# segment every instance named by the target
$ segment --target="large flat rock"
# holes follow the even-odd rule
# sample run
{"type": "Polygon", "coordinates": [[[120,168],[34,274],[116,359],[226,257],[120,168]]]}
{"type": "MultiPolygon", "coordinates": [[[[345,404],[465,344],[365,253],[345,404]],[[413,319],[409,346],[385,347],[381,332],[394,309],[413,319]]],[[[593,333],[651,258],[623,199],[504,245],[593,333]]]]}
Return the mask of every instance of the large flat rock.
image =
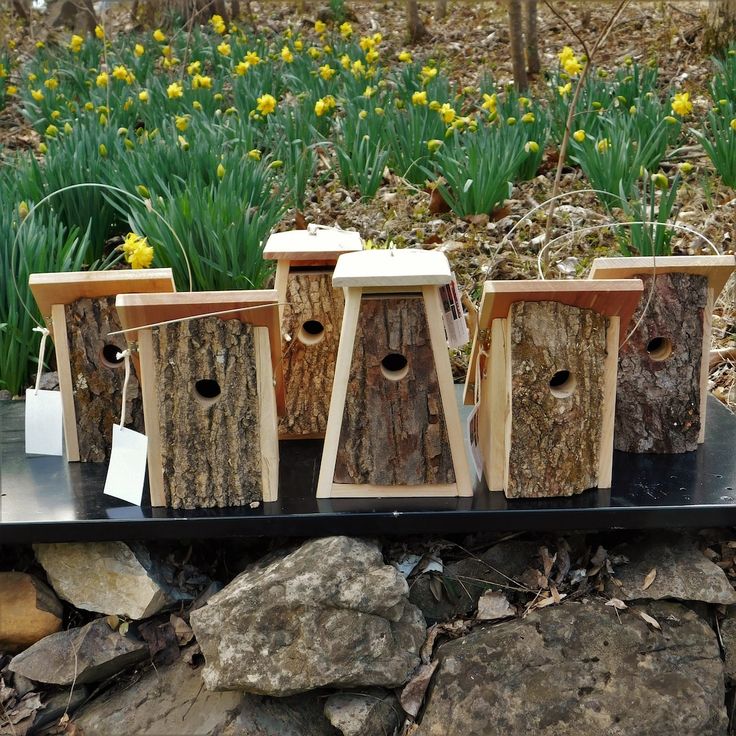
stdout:
{"type": "Polygon", "coordinates": [[[542,736],[660,736],[676,734],[691,736],[725,736],[728,721],[724,705],[723,667],[715,633],[699,616],[678,603],[660,602],[641,608],[657,619],[663,631],[657,631],[631,609],[617,612],[599,601],[573,602],[532,613],[525,619],[477,629],[465,637],[439,646],[439,665],[429,692],[428,702],[416,736],[508,736],[515,733],[542,736]]]}
{"type": "Polygon", "coordinates": [[[406,681],[419,661],[418,653],[425,636],[425,623],[420,611],[408,602],[408,584],[396,569],[384,563],[380,548],[374,543],[346,537],[332,537],[309,541],[288,555],[265,562],[241,574],[200,609],[191,613],[191,624],[206,660],[204,679],[209,689],[237,689],[253,693],[283,696],[323,687],[399,686],[406,681]]]}

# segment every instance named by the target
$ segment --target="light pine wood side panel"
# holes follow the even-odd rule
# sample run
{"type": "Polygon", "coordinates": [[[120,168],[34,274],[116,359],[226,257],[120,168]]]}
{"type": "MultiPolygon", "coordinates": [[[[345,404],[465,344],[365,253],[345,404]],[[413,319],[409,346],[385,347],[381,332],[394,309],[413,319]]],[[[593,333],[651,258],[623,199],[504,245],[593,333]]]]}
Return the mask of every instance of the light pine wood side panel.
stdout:
{"type": "Polygon", "coordinates": [[[51,307],[52,330],[62,402],[64,437],[68,462],[76,462],[80,460],[76,417],[73,394],[73,387],[65,309],[63,304],[56,304],[51,307]]]}

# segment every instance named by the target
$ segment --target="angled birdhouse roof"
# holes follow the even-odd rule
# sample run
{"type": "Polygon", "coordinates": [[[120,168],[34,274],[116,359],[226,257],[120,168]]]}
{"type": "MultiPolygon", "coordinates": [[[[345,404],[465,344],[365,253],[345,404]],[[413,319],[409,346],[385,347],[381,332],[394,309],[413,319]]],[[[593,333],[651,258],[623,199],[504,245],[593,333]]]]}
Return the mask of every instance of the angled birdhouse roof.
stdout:
{"type": "Polygon", "coordinates": [[[597,258],[593,262],[590,279],[604,279],[629,278],[639,275],[645,275],[671,273],[686,273],[706,276],[714,293],[715,300],[736,268],[736,255],[725,256],[682,256],[597,258]]]}
{"type": "Polygon", "coordinates": [[[244,323],[268,328],[272,363],[276,385],[276,394],[279,411],[283,411],[285,406],[281,348],[280,323],[277,292],[273,290],[253,290],[245,291],[185,292],[169,294],[120,294],[116,301],[116,307],[128,341],[137,341],[137,330],[164,323],[225,312],[217,315],[223,320],[238,319],[244,323]]]}
{"type": "Polygon", "coordinates": [[[264,259],[297,261],[304,260],[320,260],[335,261],[341,254],[362,250],[363,244],[359,233],[331,228],[324,228],[311,226],[305,230],[294,230],[272,234],[269,238],[263,252],[264,259]]]}
{"type": "Polygon", "coordinates": [[[350,287],[371,286],[375,287],[441,285],[449,283],[452,279],[449,263],[445,255],[437,251],[428,251],[416,249],[397,249],[368,250],[344,255],[338,260],[333,277],[333,287],[350,287]]]}
{"type": "Polygon", "coordinates": [[[171,269],[162,267],[161,269],[121,270],[55,273],[44,273],[30,274],[29,285],[43,317],[48,322],[50,318],[52,306],[58,304],[70,304],[82,298],[100,298],[124,293],[175,292],[175,286],[171,269]]]}

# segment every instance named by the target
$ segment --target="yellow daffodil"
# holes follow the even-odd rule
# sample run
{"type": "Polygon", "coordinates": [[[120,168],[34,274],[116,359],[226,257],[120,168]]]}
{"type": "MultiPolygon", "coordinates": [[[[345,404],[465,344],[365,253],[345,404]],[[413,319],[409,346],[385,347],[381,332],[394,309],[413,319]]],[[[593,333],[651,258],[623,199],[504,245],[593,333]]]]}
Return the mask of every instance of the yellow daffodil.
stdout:
{"type": "Polygon", "coordinates": [[[94,30],[95,35],[98,40],[104,40],[105,36],[105,34],[104,30],[100,25],[96,25],[95,29],[94,30]]]}
{"type": "Polygon", "coordinates": [[[231,55],[231,45],[223,41],[217,47],[217,51],[223,56],[227,57],[231,55]]]}
{"type": "Polygon", "coordinates": [[[676,93],[672,99],[671,104],[671,108],[674,113],[683,117],[692,112],[693,106],[689,98],[689,92],[684,92],[682,93],[676,93]]]}
{"type": "Polygon", "coordinates": [[[580,143],[584,141],[586,137],[586,132],[582,129],[577,129],[573,134],[573,138],[575,141],[580,143]]]}
{"type": "Polygon", "coordinates": [[[223,18],[220,15],[214,14],[210,20],[212,26],[216,33],[223,35],[227,32],[227,28],[223,18]]]}
{"type": "Polygon", "coordinates": [[[596,145],[597,149],[599,153],[604,154],[608,152],[610,147],[610,144],[608,139],[605,138],[598,141],[596,145]]]}
{"type": "Polygon", "coordinates": [[[182,85],[177,82],[174,82],[167,87],[167,94],[170,99],[175,99],[183,97],[184,91],[182,85]]]}
{"type": "Polygon", "coordinates": [[[195,60],[187,65],[187,72],[190,76],[194,76],[196,74],[200,73],[202,66],[201,61],[195,60]]]}
{"type": "Polygon", "coordinates": [[[132,269],[141,269],[150,267],[153,260],[154,254],[153,247],[149,246],[143,238],[144,242],[134,249],[126,259],[132,269]]]}
{"type": "Polygon", "coordinates": [[[328,64],[324,65],[319,67],[319,73],[322,79],[329,81],[336,74],[336,70],[328,64]]]}
{"type": "Polygon", "coordinates": [[[181,135],[177,136],[177,141],[180,148],[184,151],[188,151],[189,149],[189,144],[185,137],[181,135]]]}
{"type": "Polygon", "coordinates": [[[374,64],[378,59],[380,55],[376,49],[372,49],[366,53],[366,61],[370,64],[374,64]]]}
{"type": "Polygon", "coordinates": [[[262,115],[267,115],[273,112],[276,107],[276,99],[270,94],[265,94],[257,98],[257,103],[256,110],[262,115]]]}
{"type": "Polygon", "coordinates": [[[688,162],[684,162],[678,165],[678,169],[683,175],[687,175],[692,172],[693,168],[694,168],[692,164],[688,162]]]}
{"type": "Polygon", "coordinates": [[[367,52],[375,46],[375,42],[372,37],[361,37],[359,41],[359,45],[362,51],[367,52]]]}
{"type": "Polygon", "coordinates": [[[438,72],[437,67],[423,66],[420,72],[420,76],[423,84],[425,85],[437,76],[438,72]]]}
{"type": "Polygon", "coordinates": [[[240,76],[244,76],[247,72],[251,65],[244,61],[240,61],[234,68],[235,73],[240,76]]]}
{"type": "Polygon", "coordinates": [[[126,81],[128,77],[128,71],[125,66],[119,65],[114,67],[112,75],[115,79],[122,81],[126,81]]]}
{"type": "Polygon", "coordinates": [[[368,98],[369,98],[373,96],[376,90],[377,89],[371,86],[367,86],[364,91],[362,96],[368,98]]]}
{"type": "Polygon", "coordinates": [[[10,95],[16,95],[18,90],[17,87],[13,85],[9,85],[6,89],[7,94],[10,95]]]}
{"type": "Polygon", "coordinates": [[[261,159],[261,151],[257,149],[251,149],[247,154],[249,158],[253,160],[260,161],[261,159]]]}
{"type": "Polygon", "coordinates": [[[40,142],[37,148],[38,152],[42,154],[46,154],[48,150],[47,146],[44,142],[40,142]]]}
{"type": "Polygon", "coordinates": [[[57,136],[59,131],[56,125],[51,124],[49,125],[48,125],[45,131],[45,135],[49,137],[55,137],[57,136]]]}
{"type": "Polygon", "coordinates": [[[577,58],[573,57],[568,59],[563,63],[563,67],[566,73],[571,76],[576,76],[583,70],[583,66],[577,58]]]}
{"type": "Polygon", "coordinates": [[[346,39],[352,35],[353,31],[352,25],[346,21],[339,26],[339,31],[342,37],[346,39]]]}
{"type": "Polygon", "coordinates": [[[524,148],[527,153],[537,153],[539,150],[539,144],[535,141],[529,141],[525,144],[524,148]]]}
{"type": "Polygon", "coordinates": [[[300,53],[303,49],[303,41],[299,39],[298,39],[294,41],[294,49],[300,53]]]}
{"type": "Polygon", "coordinates": [[[57,120],[59,119],[61,115],[60,111],[56,110],[55,110],[51,112],[51,117],[53,120],[57,120]]]}
{"type": "Polygon", "coordinates": [[[244,58],[245,62],[253,66],[258,64],[261,60],[258,54],[254,51],[248,51],[244,58]]]}
{"type": "Polygon", "coordinates": [[[161,30],[162,29],[156,29],[153,33],[153,38],[156,42],[161,43],[165,41],[166,37],[161,30]]]}
{"type": "Polygon", "coordinates": [[[523,123],[530,123],[535,122],[535,117],[534,113],[530,112],[528,112],[523,115],[521,119],[523,123]]]}
{"type": "Polygon", "coordinates": [[[558,86],[558,92],[561,97],[567,96],[572,90],[572,83],[567,81],[566,85],[558,86]]]}
{"type": "Polygon", "coordinates": [[[44,85],[47,89],[52,90],[57,89],[59,84],[57,79],[55,78],[50,78],[44,81],[44,85]]]}
{"type": "Polygon", "coordinates": [[[138,98],[140,101],[145,103],[149,101],[149,93],[148,91],[144,89],[138,93],[138,98]]]}
{"type": "Polygon", "coordinates": [[[183,115],[179,116],[175,116],[175,125],[176,129],[182,132],[186,131],[189,123],[189,115],[183,115]]]}
{"type": "Polygon", "coordinates": [[[412,63],[412,56],[410,52],[406,50],[402,50],[398,55],[398,60],[403,63],[412,63]]]}
{"type": "Polygon", "coordinates": [[[366,110],[360,110],[359,114],[358,115],[361,120],[363,120],[367,118],[368,114],[366,110]]]}
{"type": "Polygon", "coordinates": [[[562,50],[558,54],[558,58],[562,66],[567,60],[575,58],[575,54],[573,49],[568,46],[564,46],[562,50]]]}
{"type": "Polygon", "coordinates": [[[430,153],[434,153],[438,151],[443,144],[441,140],[436,139],[432,139],[427,141],[426,145],[430,153]]]}
{"type": "Polygon", "coordinates": [[[223,179],[225,175],[226,171],[224,165],[220,162],[217,167],[216,174],[219,179],[223,179]]]}
{"type": "Polygon", "coordinates": [[[40,41],[36,41],[35,46],[38,50],[45,48],[45,44],[44,42],[39,40],[40,41]]]}
{"type": "Polygon", "coordinates": [[[145,49],[143,45],[139,43],[137,43],[134,48],[134,53],[136,57],[141,57],[145,53],[145,49]]]}
{"type": "Polygon", "coordinates": [[[456,116],[456,112],[449,103],[444,103],[438,111],[444,123],[448,124],[452,122],[456,116]]]}
{"type": "Polygon", "coordinates": [[[98,123],[103,127],[107,125],[108,121],[107,114],[103,113],[99,115],[98,123]]]}
{"type": "Polygon", "coordinates": [[[64,132],[66,135],[70,135],[73,131],[73,129],[70,123],[66,122],[64,125],[64,132]]]}
{"type": "Polygon", "coordinates": [[[508,116],[506,120],[507,125],[511,126],[516,125],[517,121],[516,117],[512,116],[508,116]]]}
{"type": "Polygon", "coordinates": [[[322,51],[318,48],[314,46],[311,46],[307,51],[308,55],[313,59],[317,59],[321,57],[322,55],[322,51]]]}
{"type": "Polygon", "coordinates": [[[287,46],[283,46],[280,55],[282,59],[285,63],[292,63],[294,59],[293,53],[291,51],[287,46]]]}
{"type": "Polygon", "coordinates": [[[90,101],[89,101],[85,103],[84,108],[85,110],[90,111],[94,110],[94,104],[90,101]]]}
{"type": "Polygon", "coordinates": [[[351,64],[351,60],[349,56],[347,54],[343,54],[340,58],[340,62],[341,66],[345,69],[349,69],[351,64]]]}
{"type": "Polygon", "coordinates": [[[81,50],[84,43],[84,38],[78,35],[72,35],[69,45],[70,50],[74,53],[79,53],[81,50]]]}
{"type": "Polygon", "coordinates": [[[324,101],[325,100],[321,98],[316,101],[314,108],[315,114],[319,117],[323,116],[328,110],[328,109],[324,101]]]}
{"type": "Polygon", "coordinates": [[[497,97],[495,93],[491,95],[487,94],[483,94],[484,101],[481,107],[486,110],[490,113],[496,113],[497,97]]]}
{"type": "Polygon", "coordinates": [[[657,189],[663,190],[667,190],[669,187],[669,181],[666,175],[661,172],[652,175],[652,181],[657,189]]]}
{"type": "Polygon", "coordinates": [[[108,154],[107,148],[106,148],[105,144],[101,143],[100,145],[99,143],[98,150],[99,154],[102,158],[106,158],[108,154]]]}
{"type": "Polygon", "coordinates": [[[107,72],[102,72],[96,76],[96,86],[102,88],[107,87],[109,80],[109,76],[107,72]]]}
{"type": "Polygon", "coordinates": [[[317,20],[314,24],[314,31],[319,35],[320,35],[326,32],[327,28],[326,24],[322,20],[317,20]]]}
{"type": "Polygon", "coordinates": [[[166,58],[169,59],[173,56],[173,51],[170,45],[164,45],[161,49],[161,55],[166,58]]]}
{"type": "Polygon", "coordinates": [[[196,74],[192,79],[192,89],[212,89],[212,80],[210,76],[196,74]]]}
{"type": "Polygon", "coordinates": [[[351,68],[353,74],[356,78],[365,75],[366,68],[361,60],[357,60],[352,63],[351,68]]]}
{"type": "Polygon", "coordinates": [[[423,106],[428,104],[427,94],[426,90],[413,92],[411,100],[413,105],[418,106],[423,106]]]}

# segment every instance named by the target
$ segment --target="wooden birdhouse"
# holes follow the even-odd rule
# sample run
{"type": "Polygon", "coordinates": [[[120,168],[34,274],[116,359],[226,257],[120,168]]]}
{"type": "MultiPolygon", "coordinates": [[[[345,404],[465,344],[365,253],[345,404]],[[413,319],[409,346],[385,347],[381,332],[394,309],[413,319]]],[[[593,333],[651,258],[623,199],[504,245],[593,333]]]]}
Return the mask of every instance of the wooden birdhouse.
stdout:
{"type": "Polygon", "coordinates": [[[146,434],[148,438],[148,472],[152,506],[190,508],[239,506],[256,502],[277,500],[278,492],[278,466],[277,410],[283,408],[283,387],[280,358],[279,317],[275,290],[121,295],[116,304],[130,345],[136,348],[140,362],[146,434]]]}
{"type": "MultiPolygon", "coordinates": [[[[121,329],[115,306],[116,295],[128,292],[173,292],[175,288],[171,269],[150,269],[31,274],[29,285],[54,342],[63,410],[64,434],[68,461],[103,462],[109,460],[112,441],[112,425],[120,419],[124,370],[124,362],[116,356],[126,345],[123,336],[110,338],[108,334],[121,329]]],[[[133,366],[127,394],[126,418],[129,427],[142,430],[143,416],[138,377],[133,366]]]]}
{"type": "Polygon", "coordinates": [[[279,434],[282,439],[323,438],[325,433],[344,306],[343,290],[333,288],[332,278],[335,265],[340,254],[362,250],[362,243],[359,233],[311,226],[307,229],[272,234],[264,248],[264,258],[277,260],[275,287],[278,294],[280,306],[286,411],[279,424],[279,434]]]}
{"type": "Polygon", "coordinates": [[[466,383],[465,402],[477,404],[478,442],[486,483],[491,491],[503,490],[508,498],[574,495],[592,487],[609,488],[611,481],[616,370],[619,343],[643,290],[639,280],[611,280],[598,282],[580,281],[488,281],[484,287],[466,383]]]}
{"type": "Polygon", "coordinates": [[[452,279],[447,259],[440,252],[408,250],[371,250],[341,256],[334,271],[333,286],[345,288],[345,306],[317,493],[318,497],[467,496],[473,494],[446,342],[440,288],[452,279]]]}
{"type": "Polygon", "coordinates": [[[684,256],[620,258],[598,258],[593,263],[590,279],[639,278],[644,284],[644,295],[631,323],[637,327],[622,348],[619,358],[614,444],[617,450],[642,453],[681,453],[695,450],[704,440],[711,332],[711,318],[715,301],[736,266],[736,257],[732,256],[684,256]]]}

